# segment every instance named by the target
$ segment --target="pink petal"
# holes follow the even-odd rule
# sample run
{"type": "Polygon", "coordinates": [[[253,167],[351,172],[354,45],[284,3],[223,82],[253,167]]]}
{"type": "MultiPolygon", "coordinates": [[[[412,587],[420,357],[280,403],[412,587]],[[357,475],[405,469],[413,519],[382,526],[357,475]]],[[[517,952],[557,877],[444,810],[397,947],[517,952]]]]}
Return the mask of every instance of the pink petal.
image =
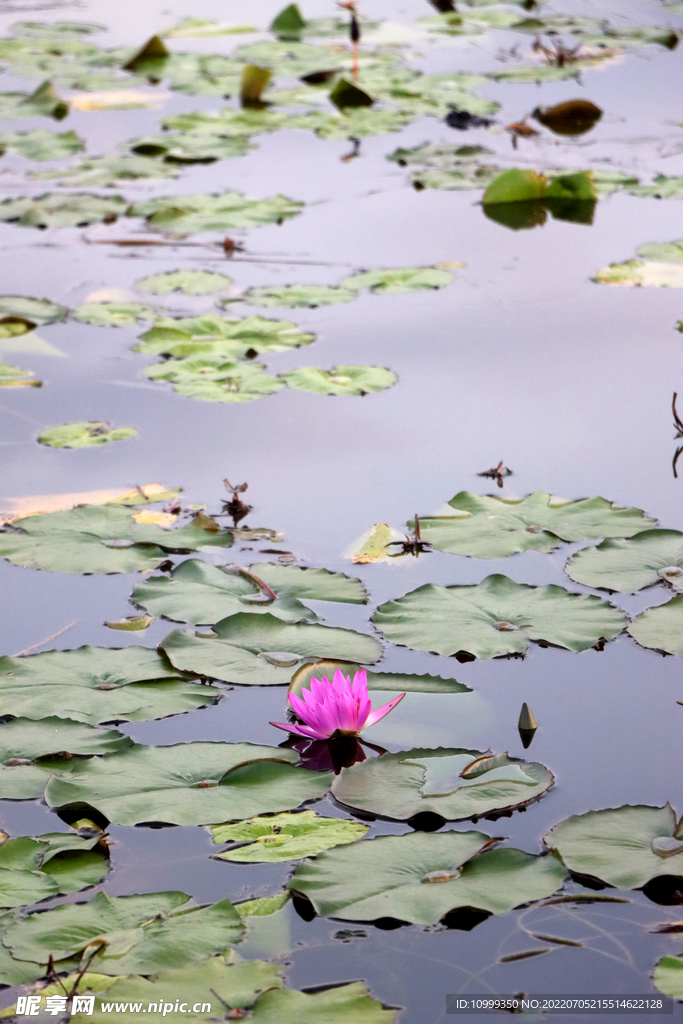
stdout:
{"type": "Polygon", "coordinates": [[[312,739],[325,739],[329,737],[319,734],[313,729],[306,726],[302,726],[295,723],[282,723],[270,722],[271,725],[288,732],[312,739]]]}
{"type": "Polygon", "coordinates": [[[365,723],[365,727],[368,727],[376,723],[384,717],[402,700],[407,693],[403,692],[398,697],[386,704],[370,712],[365,723]]]}

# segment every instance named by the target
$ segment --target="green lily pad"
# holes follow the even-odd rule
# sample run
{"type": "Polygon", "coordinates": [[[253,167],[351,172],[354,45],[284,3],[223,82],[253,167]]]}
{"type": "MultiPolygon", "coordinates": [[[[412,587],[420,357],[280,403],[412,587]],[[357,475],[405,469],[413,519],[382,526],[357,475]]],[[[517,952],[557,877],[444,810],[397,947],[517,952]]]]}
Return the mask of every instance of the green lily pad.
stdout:
{"type": "Polygon", "coordinates": [[[17,718],[4,724],[0,732],[0,799],[40,799],[53,767],[64,767],[66,762],[74,756],[105,755],[132,746],[131,740],[114,730],[99,730],[85,724],[56,717],[46,717],[39,721],[17,718]]]}
{"type": "Polygon", "coordinates": [[[108,860],[102,850],[93,850],[100,839],[97,835],[91,838],[53,833],[35,838],[23,837],[0,841],[0,908],[11,908],[32,904],[44,899],[72,893],[98,883],[108,874],[109,868],[108,860]]]}
{"type": "MultiPolygon", "coordinates": [[[[155,649],[133,646],[120,649],[84,647],[75,650],[46,652],[22,658],[0,657],[0,691],[3,713],[40,721],[47,714],[65,716],[74,721],[95,724],[114,721],[142,721],[185,712],[216,703],[220,693],[215,687],[198,684],[172,666],[163,653],[155,649]]],[[[80,744],[101,743],[103,734],[113,740],[110,734],[98,732],[86,739],[81,735],[80,744]]],[[[2,731],[12,735],[7,725],[2,731]]],[[[106,752],[98,748],[91,753],[106,752]]]]}
{"type": "Polygon", "coordinates": [[[28,21],[20,21],[12,24],[11,28],[13,35],[37,38],[49,38],[69,36],[78,37],[94,34],[106,31],[106,26],[96,23],[81,21],[58,21],[49,23],[28,21]]]}
{"type": "Polygon", "coordinates": [[[683,241],[677,239],[676,241],[665,243],[651,243],[641,246],[637,251],[637,255],[642,258],[659,262],[676,263],[683,263],[683,241]]]}
{"type": "Polygon", "coordinates": [[[298,813],[287,813],[266,817],[256,817],[235,824],[215,825],[211,827],[214,844],[228,843],[239,844],[213,856],[216,859],[248,863],[267,862],[272,863],[309,857],[334,846],[351,843],[363,837],[369,826],[343,819],[321,817],[312,810],[298,813]]]}
{"type": "Polygon", "coordinates": [[[85,505],[68,510],[25,517],[0,530],[0,556],[21,566],[75,574],[95,574],[129,572],[155,568],[163,560],[165,551],[184,550],[198,550],[208,547],[229,547],[232,543],[231,531],[191,525],[169,530],[152,523],[137,523],[134,518],[135,513],[112,505],[105,506],[85,505]]]}
{"type": "MultiPolygon", "coordinates": [[[[470,688],[453,679],[449,680],[429,675],[421,675],[385,672],[365,672],[369,691],[375,691],[439,693],[456,693],[471,692],[470,688]]],[[[308,687],[312,676],[319,679],[323,676],[332,679],[337,669],[347,676],[352,676],[362,668],[358,663],[328,659],[324,659],[311,663],[305,664],[293,674],[288,691],[301,696],[301,691],[304,686],[308,687]]]]}
{"type": "Polygon", "coordinates": [[[64,319],[68,312],[67,307],[62,306],[45,299],[38,299],[26,296],[4,295],[0,297],[0,318],[11,317],[28,320],[39,326],[47,325],[64,319]]]}
{"type": "Polygon", "coordinates": [[[60,121],[68,114],[69,104],[60,97],[50,81],[45,81],[32,93],[14,92],[0,93],[0,120],[6,120],[42,116],[48,116],[60,121]]]}
{"type": "Polygon", "coordinates": [[[187,559],[175,568],[168,576],[153,576],[136,585],[131,596],[131,602],[154,615],[192,624],[210,624],[236,613],[265,613],[287,622],[315,621],[317,614],[301,603],[302,599],[362,604],[367,602],[367,593],[360,580],[323,569],[306,569],[296,566],[257,564],[251,566],[248,573],[241,574],[233,567],[218,567],[196,559],[187,559]],[[249,578],[249,573],[266,583],[277,595],[276,600],[249,578]]]}
{"type": "Polygon", "coordinates": [[[239,135],[227,137],[199,132],[193,133],[185,132],[180,134],[141,137],[126,143],[127,148],[142,156],[160,158],[169,163],[180,164],[211,163],[217,160],[241,156],[254,148],[246,136],[239,135]]]}
{"type": "Polygon", "coordinates": [[[626,593],[633,593],[658,583],[668,584],[674,591],[683,591],[683,533],[671,530],[647,530],[630,539],[607,539],[596,547],[583,549],[570,558],[565,567],[566,574],[576,582],[591,587],[626,593]]]}
{"type": "Polygon", "coordinates": [[[368,288],[374,293],[393,294],[400,294],[429,289],[437,289],[451,284],[454,279],[453,274],[443,269],[431,268],[406,268],[403,269],[380,270],[356,274],[346,278],[341,283],[341,287],[353,290],[360,290],[368,288]]]}
{"type": "Polygon", "coordinates": [[[354,564],[364,564],[382,562],[391,562],[395,555],[390,545],[399,545],[406,540],[406,536],[385,523],[378,523],[373,526],[352,544],[346,554],[354,564]]]}
{"type": "MultiPolygon", "coordinates": [[[[317,115],[321,118],[317,125],[314,120],[315,114],[304,115],[310,122],[310,126],[321,139],[341,139],[362,138],[376,135],[401,131],[413,118],[410,114],[404,111],[381,109],[359,108],[345,107],[338,116],[317,115]]],[[[302,117],[299,123],[291,126],[303,128],[308,126],[302,117]]]]}
{"type": "Polygon", "coordinates": [[[646,198],[673,199],[678,199],[683,197],[683,177],[669,177],[665,175],[658,174],[649,185],[644,185],[639,184],[626,186],[624,190],[629,194],[646,198]]]}
{"type": "Polygon", "coordinates": [[[190,17],[186,17],[181,23],[163,32],[164,38],[207,38],[225,35],[253,33],[258,30],[251,26],[235,25],[221,22],[209,21],[190,17]]]}
{"type": "Polygon", "coordinates": [[[50,227],[83,227],[100,222],[110,223],[127,212],[128,202],[119,196],[102,197],[87,193],[75,193],[68,195],[49,193],[35,197],[24,196],[6,199],[0,203],[0,221],[15,223],[19,225],[46,229],[50,227]]]}
{"type": "Polygon", "coordinates": [[[5,930],[2,941],[15,959],[46,965],[51,954],[59,971],[88,949],[89,954],[94,947],[90,943],[101,940],[102,949],[90,962],[91,972],[112,975],[155,972],[160,969],[194,964],[207,956],[222,952],[241,937],[244,927],[232,904],[225,899],[211,906],[200,907],[182,892],[153,893],[113,898],[100,891],[89,903],[63,905],[45,913],[33,914],[5,930]]]}
{"type": "Polygon", "coordinates": [[[241,300],[253,306],[262,307],[305,308],[314,308],[328,306],[352,301],[357,297],[356,292],[346,288],[321,285],[288,285],[265,287],[251,288],[241,296],[241,300]]]}
{"type": "Polygon", "coordinates": [[[288,749],[243,743],[192,742],[158,747],[135,746],[119,754],[110,755],[106,760],[95,759],[74,763],[68,771],[54,772],[45,790],[45,799],[50,807],[84,804],[94,807],[115,824],[130,825],[155,822],[184,825],[200,825],[293,809],[305,802],[322,797],[329,787],[330,775],[293,766],[299,753],[288,749]]]}
{"type": "Polygon", "coordinates": [[[236,904],[235,908],[242,918],[247,917],[256,917],[269,916],[280,910],[288,903],[291,898],[291,893],[284,891],[272,897],[262,897],[236,904]]]}
{"type": "Polygon", "coordinates": [[[559,546],[560,541],[575,541],[613,537],[628,537],[656,526],[656,520],[648,517],[639,509],[619,507],[600,497],[572,501],[556,498],[543,491],[534,492],[523,499],[512,499],[477,495],[464,490],[453,497],[445,508],[433,517],[420,517],[421,538],[435,548],[456,554],[488,558],[506,557],[519,552],[532,550],[548,552],[559,546]]]}
{"type": "Polygon", "coordinates": [[[668,803],[663,807],[637,805],[589,812],[571,816],[552,828],[544,837],[545,844],[559,855],[566,867],[577,874],[589,875],[619,888],[640,888],[656,877],[683,875],[683,838],[672,807],[668,803]]]}
{"type": "Polygon", "coordinates": [[[420,832],[398,836],[384,836],[324,852],[297,867],[286,888],[307,896],[319,915],[358,921],[372,921],[388,917],[415,924],[434,925],[450,911],[467,906],[496,914],[505,913],[522,904],[547,897],[561,887],[566,877],[566,871],[556,858],[534,856],[515,849],[486,850],[493,840],[479,832],[450,832],[428,834],[420,832]]]}
{"type": "Polygon", "coordinates": [[[213,627],[214,636],[206,637],[188,630],[175,630],[164,639],[161,646],[174,666],[184,671],[240,685],[288,685],[293,673],[304,660],[326,658],[369,664],[378,660],[382,653],[381,645],[371,636],[350,630],[307,623],[288,624],[269,614],[258,616],[241,613],[224,618],[213,627]]]}
{"type": "Polygon", "coordinates": [[[622,611],[593,595],[572,594],[560,586],[535,587],[516,583],[502,575],[491,575],[478,585],[444,587],[427,584],[398,599],[381,605],[373,616],[373,621],[387,639],[395,643],[448,656],[462,653],[480,658],[489,658],[526,653],[530,641],[556,646],[577,652],[586,650],[601,640],[613,640],[627,624],[627,618],[622,611]]]}
{"type": "Polygon", "coordinates": [[[98,326],[133,327],[142,322],[156,320],[157,312],[153,308],[142,304],[130,302],[89,302],[78,306],[70,312],[71,317],[77,321],[98,326]]]}
{"type": "Polygon", "coordinates": [[[136,349],[146,354],[162,354],[180,357],[204,354],[222,356],[225,361],[247,357],[255,353],[283,351],[311,343],[316,335],[302,332],[294,323],[258,317],[228,320],[215,313],[209,313],[202,316],[187,318],[157,318],[156,325],[140,337],[141,343],[136,349]]]}
{"type": "Polygon", "coordinates": [[[38,442],[53,448],[79,448],[100,446],[109,442],[138,436],[139,432],[136,428],[110,428],[109,422],[101,421],[90,421],[65,424],[59,426],[46,429],[39,435],[38,442]]]}
{"type": "Polygon", "coordinates": [[[439,815],[446,821],[458,820],[521,807],[540,796],[554,783],[552,772],[539,763],[508,758],[507,754],[493,755],[471,750],[439,748],[433,750],[417,748],[370,758],[342,770],[332,783],[332,793],[340,803],[363,812],[405,822],[419,813],[428,812],[439,815]]]}
{"type": "Polygon", "coordinates": [[[101,157],[89,158],[72,167],[30,173],[29,177],[35,180],[58,180],[60,184],[70,187],[108,187],[117,185],[122,181],[132,181],[146,179],[172,179],[179,176],[179,169],[169,163],[138,155],[108,155],[101,157]]]}
{"type": "Polygon", "coordinates": [[[532,170],[512,168],[503,172],[491,182],[484,194],[483,201],[484,205],[491,204],[516,202],[533,200],[541,198],[545,192],[546,179],[532,170]]]}
{"type": "Polygon", "coordinates": [[[149,276],[136,281],[136,288],[141,291],[156,295],[165,295],[174,292],[180,292],[187,295],[207,295],[222,291],[229,287],[233,283],[230,278],[221,273],[199,270],[177,270],[149,276]]]}
{"type": "Polygon", "coordinates": [[[204,401],[217,401],[229,403],[253,401],[282,390],[285,384],[276,378],[263,372],[265,368],[262,364],[252,363],[247,364],[228,361],[220,354],[191,355],[181,359],[172,359],[145,369],[142,374],[149,379],[170,381],[178,393],[204,401]]]}
{"type": "Polygon", "coordinates": [[[6,132],[0,133],[0,152],[5,153],[15,153],[32,160],[41,161],[60,159],[81,151],[85,148],[85,143],[73,130],[59,134],[43,130],[36,129],[31,131],[19,132],[6,132]]]}
{"type": "Polygon", "coordinates": [[[683,999],[683,956],[667,955],[659,960],[655,967],[652,980],[657,989],[667,995],[677,1000],[683,999]]]}
{"type": "Polygon", "coordinates": [[[679,594],[663,605],[648,609],[636,617],[627,628],[628,633],[643,647],[650,648],[672,655],[683,656],[683,594],[679,594]]]}
{"type": "Polygon", "coordinates": [[[660,262],[632,259],[621,263],[611,264],[607,267],[600,270],[590,279],[596,283],[624,286],[683,287],[683,266],[678,262],[660,262]]]}
{"type": "MultiPolygon", "coordinates": [[[[269,109],[236,109],[227,107],[218,112],[181,112],[170,115],[163,120],[162,125],[165,129],[191,134],[191,136],[208,138],[215,137],[224,139],[262,134],[298,124],[305,119],[269,109]]],[[[318,119],[314,119],[312,125],[318,124],[318,119]]]]}
{"type": "Polygon", "coordinates": [[[356,366],[337,366],[328,371],[310,367],[299,368],[279,375],[278,379],[285,382],[289,388],[310,393],[353,396],[360,396],[381,391],[393,386],[399,379],[394,372],[384,367],[356,366]]]}
{"type": "MultiPolygon", "coordinates": [[[[133,204],[130,208],[129,215],[135,217],[145,217],[150,228],[183,235],[196,232],[246,228],[285,220],[300,212],[304,204],[279,195],[264,199],[251,199],[236,191],[228,191],[219,195],[202,194],[161,197],[133,204]]],[[[4,219],[3,214],[4,204],[0,204],[0,219],[4,219]]]]}
{"type": "Polygon", "coordinates": [[[34,377],[33,372],[5,364],[0,364],[0,387],[19,387],[23,386],[38,387],[42,387],[42,382],[34,377]]]}

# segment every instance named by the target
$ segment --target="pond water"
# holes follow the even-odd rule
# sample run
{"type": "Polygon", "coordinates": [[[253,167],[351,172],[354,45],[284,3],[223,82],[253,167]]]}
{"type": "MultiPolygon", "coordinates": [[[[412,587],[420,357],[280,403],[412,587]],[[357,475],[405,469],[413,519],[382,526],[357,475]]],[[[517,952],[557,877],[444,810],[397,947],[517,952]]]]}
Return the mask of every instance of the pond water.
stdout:
{"type": "MultiPolygon", "coordinates": [[[[282,123],[277,130],[246,132],[254,148],[229,160],[157,165],[178,176],[77,185],[29,175],[124,152],[126,140],[159,135],[162,118],[240,105],[202,87],[178,91],[165,71],[139,71],[135,89],[159,97],[156,109],[71,109],[59,123],[46,116],[7,119],[2,132],[76,132],[84,152],[38,163],[10,148],[0,160],[0,199],[81,192],[140,202],[233,191],[261,199],[280,194],[305,205],[281,222],[173,233],[137,217],[39,229],[0,219],[4,295],[47,299],[71,310],[87,302],[143,302],[164,317],[194,317],[214,311],[217,298],[232,298],[223,316],[288,320],[316,341],[256,357],[273,377],[304,367],[387,367],[398,383],[372,394],[334,395],[287,388],[253,401],[201,401],[142,373],[161,356],[132,350],[149,319],[114,328],[64,316],[36,331],[66,359],[0,336],[0,360],[33,372],[44,384],[0,391],[0,508],[51,511],[41,496],[129,490],[155,481],[181,491],[182,523],[195,506],[217,515],[228,498],[222,479],[247,484],[251,512],[239,525],[276,532],[196,554],[209,564],[290,564],[357,576],[369,592],[367,604],[305,600],[325,624],[373,635],[386,642],[375,671],[427,674],[461,682],[472,692],[413,692],[363,736],[387,751],[459,747],[540,762],[554,774],[555,784],[540,799],[505,817],[448,822],[440,832],[480,830],[534,856],[547,852],[542,836],[573,814],[639,804],[682,811],[681,659],[638,644],[625,632],[580,652],[532,644],[524,657],[458,660],[431,642],[395,645],[370,622],[376,608],[424,585],[474,585],[494,573],[531,586],[553,585],[608,600],[631,618],[672,598],[666,586],[610,593],[569,580],[563,566],[572,553],[613,533],[593,531],[570,542],[495,558],[434,551],[354,565],[347,554],[373,524],[386,523],[405,534],[415,512],[426,518],[461,490],[512,501],[538,490],[573,500],[600,495],[619,506],[643,510],[667,530],[680,529],[683,468],[676,476],[671,393],[683,390],[682,297],[676,287],[615,287],[590,280],[604,267],[636,259],[640,246],[683,238],[683,133],[680,97],[683,44],[612,45],[606,28],[632,33],[644,26],[683,33],[683,8],[647,0],[560,0],[520,6],[460,6],[466,14],[513,13],[504,26],[451,35],[426,32],[421,19],[438,17],[426,0],[362,0],[360,85],[381,93],[390,65],[431,76],[492,75],[530,64],[547,72],[552,60],[532,51],[535,30],[510,27],[532,17],[547,48],[558,38],[600,59],[564,78],[519,82],[486,78],[465,88],[494,105],[492,125],[458,132],[446,124],[447,103],[430,116],[409,107],[400,130],[328,138],[282,123]],[[593,171],[600,195],[589,216],[513,230],[482,206],[482,188],[412,187],[425,165],[386,158],[422,145],[486,148],[471,159],[483,166],[593,171]],[[446,267],[454,280],[443,287],[383,294],[365,289],[353,301],[314,308],[269,307],[238,301],[249,288],[333,285],[360,271],[446,267]],[[56,449],[37,440],[47,428],[86,420],[137,428],[139,436],[94,447],[56,449]],[[147,294],[134,287],[142,278],[175,270],[223,273],[233,282],[218,295],[147,294]],[[530,116],[533,110],[580,98],[598,105],[603,115],[586,134],[557,135],[530,116]],[[667,198],[599,188],[608,171],[649,185],[658,174],[674,180],[667,198]],[[516,725],[524,701],[532,708],[539,728],[525,751],[516,725]],[[479,474],[502,461],[514,471],[501,488],[479,474]],[[526,118],[536,134],[516,139],[505,127],[526,118]],[[361,61],[380,54],[375,79],[361,61]]],[[[584,901],[548,903],[554,889],[479,922],[443,919],[386,928],[341,912],[312,917],[291,901],[271,916],[250,918],[238,955],[283,964],[286,987],[310,991],[360,980],[386,1010],[331,1011],[310,1021],[424,1024],[446,1021],[446,994],[585,993],[661,996],[651,977],[658,960],[683,951],[681,934],[652,931],[681,917],[677,888],[604,887],[576,870],[557,893],[584,901]]],[[[31,92],[46,78],[66,97],[132,86],[120,67],[149,39],[190,18],[255,27],[243,35],[163,37],[172,54],[230,55],[236,48],[275,39],[268,30],[282,0],[119,3],[0,0],[0,36],[25,38],[15,22],[94,21],[107,29],[77,38],[102,49],[122,48],[106,85],[77,90],[53,53],[50,74],[0,45],[2,92],[31,92]]],[[[4,654],[160,644],[177,623],[158,615],[144,632],[113,631],[103,623],[132,615],[130,592],[147,575],[47,571],[37,560],[0,560],[4,654]]],[[[216,859],[210,831],[195,825],[155,828],[112,823],[111,873],[100,885],[16,910],[18,915],[91,898],[178,890],[205,904],[277,895],[301,861],[243,864],[216,859]]],[[[230,677],[217,684],[225,696],[216,706],[115,726],[139,745],[203,742],[279,745],[287,688],[241,685],[230,677]]],[[[0,783],[0,826],[12,838],[74,831],[43,799],[14,800],[5,774],[0,783]]],[[[366,821],[369,838],[414,834],[408,822],[357,814],[328,794],[308,806],[327,817],[366,821]]],[[[344,31],[338,36],[305,36],[330,62],[350,60],[344,31]]],[[[304,0],[304,18],[350,17],[327,0],[304,0]]],[[[280,103],[289,118],[318,108],[337,116],[323,92],[319,107],[280,103]]],[[[277,68],[270,88],[303,88],[297,77],[277,68]]],[[[0,988],[0,1006],[10,1007],[31,988],[0,988]]],[[[18,713],[4,701],[0,678],[2,729],[18,713]]],[[[374,694],[377,704],[396,696],[398,689],[374,694]]]]}

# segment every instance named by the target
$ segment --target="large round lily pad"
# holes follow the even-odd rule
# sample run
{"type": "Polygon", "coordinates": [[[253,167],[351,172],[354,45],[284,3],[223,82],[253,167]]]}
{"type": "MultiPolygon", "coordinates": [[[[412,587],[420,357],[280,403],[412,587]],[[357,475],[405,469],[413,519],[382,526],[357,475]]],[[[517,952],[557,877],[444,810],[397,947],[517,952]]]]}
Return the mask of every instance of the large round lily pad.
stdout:
{"type": "Polygon", "coordinates": [[[0,840],[0,908],[11,908],[34,903],[57,895],[73,893],[99,882],[109,873],[108,859],[102,849],[95,849],[100,837],[83,837],[72,834],[53,833],[36,838],[24,837],[0,840]]]}
{"type": "Polygon", "coordinates": [[[618,888],[639,888],[658,876],[683,876],[683,830],[678,826],[672,807],[668,803],[663,807],[639,805],[594,811],[569,817],[552,828],[544,837],[545,844],[559,855],[567,868],[575,873],[592,876],[618,888]]]}
{"type": "Polygon", "coordinates": [[[653,981],[656,988],[665,994],[677,1000],[683,1000],[683,956],[667,955],[658,960],[653,973],[653,981]]]}
{"type": "Polygon", "coordinates": [[[446,820],[458,820],[522,806],[544,793],[554,782],[553,774],[540,763],[508,758],[507,754],[493,755],[459,748],[415,749],[371,758],[343,769],[332,783],[332,793],[338,801],[354,809],[396,820],[407,820],[422,812],[437,814],[446,820]]]}
{"type": "MultiPolygon", "coordinates": [[[[134,646],[118,649],[85,646],[71,651],[50,651],[22,658],[0,657],[0,703],[3,713],[37,721],[50,714],[93,725],[113,721],[142,721],[190,711],[216,702],[219,696],[217,688],[192,681],[189,676],[173,667],[163,653],[153,649],[134,646]]],[[[95,744],[101,749],[75,752],[101,753],[102,735],[111,738],[111,734],[98,733],[86,739],[81,736],[79,743],[95,744]]],[[[53,753],[55,749],[52,742],[44,753],[53,753]]],[[[74,734],[70,733],[69,747],[74,745],[74,734]]]]}
{"type": "Polygon", "coordinates": [[[222,291],[232,284],[232,280],[224,274],[203,270],[176,270],[144,277],[136,282],[136,288],[141,291],[156,295],[165,295],[176,291],[188,295],[207,295],[222,291]]]}
{"type": "Polygon", "coordinates": [[[683,591],[683,533],[672,530],[648,530],[630,539],[607,539],[595,548],[587,548],[576,553],[567,563],[565,570],[568,576],[575,581],[586,586],[628,593],[634,593],[646,587],[659,583],[669,584],[674,591],[683,591]]]}
{"type": "Polygon", "coordinates": [[[585,650],[602,640],[612,640],[626,625],[627,619],[624,613],[596,596],[572,594],[557,585],[537,587],[517,583],[502,575],[490,575],[481,584],[445,587],[427,584],[398,599],[380,605],[372,620],[387,638],[395,643],[444,655],[465,653],[481,659],[526,652],[530,641],[554,645],[577,652],[585,650]]]}
{"type": "Polygon", "coordinates": [[[174,569],[169,577],[151,576],[135,586],[130,601],[155,615],[193,624],[210,624],[236,613],[266,613],[287,622],[314,621],[317,617],[313,611],[301,603],[301,599],[363,603],[367,602],[367,593],[360,580],[326,570],[258,563],[242,574],[233,567],[217,567],[196,559],[187,559],[174,569]],[[250,578],[250,574],[263,582],[277,595],[276,600],[263,588],[250,578]]]}
{"type": "Polygon", "coordinates": [[[42,796],[45,785],[53,768],[64,767],[73,756],[107,755],[133,745],[131,739],[114,730],[100,730],[84,724],[55,717],[47,717],[37,721],[17,718],[3,724],[0,730],[0,799],[38,799],[42,796]]]}
{"type": "MultiPolygon", "coordinates": [[[[386,672],[366,672],[368,691],[376,691],[438,693],[449,693],[453,694],[471,692],[469,687],[452,679],[446,679],[436,676],[386,672]]],[[[313,662],[308,662],[295,672],[290,681],[289,691],[300,697],[303,687],[310,688],[310,681],[312,677],[320,679],[326,676],[330,681],[338,669],[346,676],[352,677],[363,667],[357,663],[332,659],[323,659],[313,662]]]]}
{"type": "Polygon", "coordinates": [[[211,827],[214,843],[233,843],[230,848],[215,855],[215,859],[247,863],[266,862],[270,863],[311,857],[322,851],[338,845],[348,844],[362,838],[369,828],[365,825],[344,819],[323,817],[310,810],[297,813],[286,813],[264,817],[256,817],[235,824],[215,825],[211,827]]]}
{"type": "Polygon", "coordinates": [[[72,574],[99,574],[129,572],[155,568],[165,557],[167,551],[196,550],[208,547],[229,547],[232,543],[231,531],[191,525],[169,530],[152,523],[139,523],[134,519],[135,512],[111,505],[85,505],[69,510],[36,515],[17,520],[0,531],[0,555],[17,565],[72,574]]]}
{"type": "Polygon", "coordinates": [[[224,618],[213,627],[214,636],[207,636],[187,630],[175,630],[164,639],[161,646],[174,666],[184,671],[240,685],[288,685],[293,673],[305,659],[327,658],[369,664],[378,660],[382,652],[381,646],[374,637],[349,630],[307,623],[289,624],[271,615],[253,616],[246,612],[224,618]]]}
{"type": "Polygon", "coordinates": [[[99,939],[102,947],[90,963],[92,973],[109,975],[146,974],[165,968],[193,964],[207,956],[222,952],[239,939],[244,929],[240,917],[227,899],[206,907],[199,907],[183,892],[164,892],[111,898],[101,891],[88,903],[64,905],[40,914],[34,914],[10,927],[3,933],[3,942],[14,958],[45,965],[51,955],[59,971],[76,964],[87,946],[89,954],[96,947],[88,945],[99,939]]]}
{"type": "Polygon", "coordinates": [[[371,921],[389,917],[415,924],[429,925],[437,923],[449,911],[468,906],[496,914],[505,913],[522,904],[549,896],[563,884],[567,872],[556,858],[535,856],[516,849],[485,850],[493,841],[481,832],[450,832],[429,834],[420,832],[398,836],[383,836],[327,851],[297,867],[286,888],[306,895],[319,915],[361,921],[371,921]]]}
{"type": "Polygon", "coordinates": [[[679,594],[663,605],[648,609],[635,618],[626,629],[641,646],[654,649],[672,655],[683,656],[683,594],[679,594]]]}
{"type": "Polygon", "coordinates": [[[311,343],[315,339],[315,334],[303,333],[294,323],[255,316],[242,319],[226,319],[216,313],[209,313],[201,316],[182,318],[157,318],[155,326],[140,336],[141,343],[136,349],[146,354],[161,354],[178,358],[202,354],[220,356],[226,361],[245,357],[248,353],[279,352],[311,343]]]}
{"type": "Polygon", "coordinates": [[[294,809],[304,802],[322,797],[330,785],[330,774],[313,772],[292,765],[298,758],[297,752],[288,749],[241,743],[195,742],[156,747],[137,746],[108,758],[105,765],[100,758],[73,764],[69,771],[54,772],[44,793],[50,807],[85,804],[95,807],[114,823],[128,825],[155,822],[186,825],[199,825],[294,809]]]}
{"type": "Polygon", "coordinates": [[[560,541],[576,541],[609,537],[628,537],[655,526],[656,520],[649,518],[639,509],[619,507],[600,497],[575,501],[558,499],[543,491],[537,491],[520,500],[478,495],[464,491],[454,496],[440,514],[420,519],[422,539],[435,548],[456,554],[487,558],[499,558],[530,550],[547,552],[559,546],[560,541]]]}

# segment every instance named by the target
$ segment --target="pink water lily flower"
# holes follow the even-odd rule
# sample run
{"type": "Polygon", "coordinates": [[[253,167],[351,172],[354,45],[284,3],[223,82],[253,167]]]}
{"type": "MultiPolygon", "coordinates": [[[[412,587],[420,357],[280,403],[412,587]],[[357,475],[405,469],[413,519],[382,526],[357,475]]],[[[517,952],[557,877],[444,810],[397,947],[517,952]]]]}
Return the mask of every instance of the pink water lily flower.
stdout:
{"type": "Polygon", "coordinates": [[[328,739],[335,735],[346,736],[357,736],[361,730],[378,722],[396,706],[406,694],[402,692],[398,697],[373,711],[369,696],[366,673],[365,669],[355,673],[353,682],[338,669],[331,683],[324,675],[321,680],[311,677],[310,689],[302,688],[302,698],[290,692],[288,699],[294,712],[305,724],[271,722],[270,724],[283,730],[313,739],[328,739]]]}

